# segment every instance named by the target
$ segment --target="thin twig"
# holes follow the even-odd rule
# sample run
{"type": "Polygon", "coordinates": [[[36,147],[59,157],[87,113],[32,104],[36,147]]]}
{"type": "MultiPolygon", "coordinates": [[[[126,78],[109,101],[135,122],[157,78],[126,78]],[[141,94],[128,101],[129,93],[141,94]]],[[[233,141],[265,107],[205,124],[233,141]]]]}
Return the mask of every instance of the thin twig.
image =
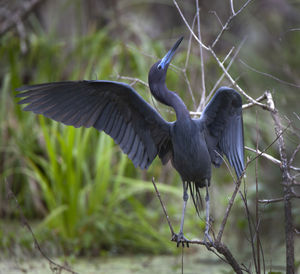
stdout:
{"type": "Polygon", "coordinates": [[[186,70],[181,71],[183,72],[183,76],[188,88],[189,93],[191,96],[194,108],[195,110],[196,108],[196,102],[193,91],[192,92],[192,88],[188,77],[187,74],[186,70]]]}
{"type": "MultiPolygon", "coordinates": [[[[266,150],[267,151],[276,141],[280,139],[280,138],[285,132],[289,127],[290,125],[289,123],[277,136],[264,150],[263,148],[263,151],[255,156],[254,158],[249,160],[247,164],[248,165],[253,161],[257,159],[258,157],[262,156],[263,152],[264,154],[266,150]]],[[[281,164],[281,169],[282,167],[282,166],[281,164]]],[[[255,152],[257,152],[256,150],[255,152]]],[[[280,163],[282,164],[282,162],[280,163]]]]}
{"type": "Polygon", "coordinates": [[[223,218],[220,228],[219,233],[218,233],[216,242],[221,242],[221,240],[227,221],[230,212],[237,194],[242,181],[243,176],[245,171],[244,171],[238,181],[236,182],[235,187],[235,188],[229,201],[223,218]]]}
{"type": "Polygon", "coordinates": [[[256,154],[269,160],[275,164],[281,166],[281,161],[274,157],[257,149],[256,151],[255,149],[245,146],[245,149],[252,152],[256,153],[256,154]]]}
{"type": "Polygon", "coordinates": [[[235,15],[234,7],[233,2],[233,0],[230,0],[230,3],[232,15],[235,15]]]}
{"type": "Polygon", "coordinates": [[[214,14],[221,26],[222,28],[223,26],[223,24],[221,20],[216,11],[212,10],[208,12],[214,14]]]}
{"type": "MultiPolygon", "coordinates": [[[[185,65],[183,69],[181,70],[183,74],[184,79],[187,85],[190,96],[191,96],[194,108],[195,110],[196,108],[196,101],[194,95],[194,91],[193,93],[192,89],[187,73],[187,69],[190,55],[191,49],[192,40],[192,36],[191,33],[189,39],[188,43],[187,56],[186,55],[185,65]]],[[[193,29],[196,21],[197,15],[197,14],[194,17],[192,25],[192,27],[193,29]]]]}
{"type": "Polygon", "coordinates": [[[277,81],[278,82],[282,84],[285,84],[293,87],[300,88],[300,85],[299,85],[282,80],[277,77],[272,75],[268,73],[263,72],[256,69],[247,64],[242,60],[239,61],[244,65],[244,66],[252,71],[265,76],[277,81]]]}
{"type": "MultiPolygon", "coordinates": [[[[258,199],[259,201],[258,192],[258,157],[255,162],[255,187],[256,191],[255,200],[255,210],[256,230],[255,228],[256,236],[256,242],[257,268],[256,270],[257,274],[260,274],[260,268],[261,270],[260,263],[260,247],[259,242],[260,244],[259,229],[259,218],[260,220],[259,214],[259,210],[258,199]]],[[[258,144],[259,132],[258,127],[257,110],[256,113],[256,153],[258,150],[258,144]]]]}
{"type": "Polygon", "coordinates": [[[235,15],[234,7],[233,4],[233,0],[230,0],[230,5],[232,14],[235,15]]]}
{"type": "Polygon", "coordinates": [[[223,71],[228,80],[230,81],[232,85],[236,87],[238,91],[246,97],[250,102],[263,108],[264,109],[271,111],[272,111],[271,107],[265,104],[258,102],[253,98],[246,93],[236,82],[228,72],[212,48],[209,48],[209,50],[217,62],[220,67],[223,71]]]}
{"type": "Polygon", "coordinates": [[[213,43],[212,42],[211,48],[214,48],[225,31],[226,30],[228,29],[229,25],[234,18],[245,9],[247,5],[252,1],[250,0],[249,0],[236,12],[234,12],[233,5],[232,3],[232,13],[226,22],[223,26],[221,30],[213,43]]]}
{"type": "Polygon", "coordinates": [[[69,268],[65,266],[59,264],[55,262],[45,254],[38,242],[32,229],[24,214],[23,213],[22,209],[17,199],[6,180],[6,184],[8,192],[8,197],[14,200],[21,218],[22,225],[25,226],[30,233],[33,239],[34,243],[35,246],[42,256],[43,257],[49,262],[51,270],[57,272],[57,273],[61,273],[62,269],[73,274],[77,274],[78,273],[69,268]]]}
{"type": "Polygon", "coordinates": [[[275,203],[284,201],[284,200],[283,196],[282,198],[267,199],[263,199],[258,201],[259,203],[266,204],[275,203]]]}
{"type": "Polygon", "coordinates": [[[235,47],[233,46],[227,54],[222,62],[224,64],[232,53],[234,51],[235,47]]]}
{"type": "Polygon", "coordinates": [[[299,152],[300,148],[300,144],[298,144],[291,157],[288,163],[288,164],[291,169],[291,164],[292,164],[295,158],[297,153],[299,152]]]}
{"type": "Polygon", "coordinates": [[[258,272],[257,260],[256,255],[254,241],[254,236],[252,228],[252,225],[251,225],[253,222],[251,218],[250,212],[248,207],[246,190],[244,187],[244,196],[240,190],[239,192],[241,197],[244,203],[244,205],[246,213],[248,225],[250,235],[250,239],[252,254],[254,264],[256,272],[257,274],[258,272]]]}
{"type": "MultiPolygon", "coordinates": [[[[266,97],[265,93],[263,94],[259,97],[255,99],[256,102],[260,102],[266,99],[266,97]]],[[[256,104],[250,103],[246,103],[248,104],[243,104],[242,109],[243,107],[243,110],[251,107],[256,104]]]]}
{"type": "Polygon", "coordinates": [[[173,0],[173,2],[179,12],[179,13],[181,16],[184,22],[195,39],[204,49],[209,50],[209,48],[202,43],[192,29],[188,23],[176,1],[177,0],[173,0]]]}
{"type": "MultiPolygon", "coordinates": [[[[226,71],[230,71],[229,70],[236,58],[245,42],[246,42],[247,38],[246,36],[239,45],[233,56],[230,61],[226,68],[226,71]]],[[[221,82],[225,76],[225,75],[224,71],[222,74],[216,82],[214,86],[206,98],[206,104],[209,101],[215,91],[219,86],[221,82]]],[[[224,63],[224,62],[227,57],[223,60],[223,65],[224,63]]]]}
{"type": "MultiPolygon", "coordinates": [[[[202,89],[200,102],[198,107],[197,110],[200,110],[204,108],[205,102],[206,91],[205,82],[205,75],[204,64],[204,60],[202,46],[203,45],[199,44],[200,61],[201,71],[201,79],[202,89]]],[[[197,19],[197,23],[198,37],[201,42],[202,42],[201,29],[200,13],[199,4],[198,0],[196,0],[197,19]]]]}
{"type": "Polygon", "coordinates": [[[8,19],[10,19],[3,22],[2,23],[0,29],[0,36],[1,36],[16,26],[17,26],[30,14],[39,3],[43,1],[44,0],[30,0],[32,1],[27,1],[21,6],[23,7],[13,13],[12,12],[12,16],[8,16],[8,19]]]}
{"type": "MultiPolygon", "coordinates": [[[[202,41],[200,41],[189,25],[181,10],[176,1],[177,0],[173,0],[173,2],[177,9],[181,17],[188,28],[190,32],[199,44],[205,49],[209,51],[217,62],[220,67],[223,71],[225,75],[231,83],[231,84],[237,88],[239,92],[245,96],[249,101],[263,108],[264,109],[271,110],[269,106],[261,103],[257,102],[242,89],[235,81],[228,72],[212,48],[213,47],[208,47],[204,45],[202,41]]],[[[241,9],[237,12],[236,11],[236,15],[240,13],[247,5],[251,0],[248,0],[241,9]]]]}
{"type": "Polygon", "coordinates": [[[138,78],[126,76],[117,75],[117,79],[121,79],[125,80],[134,81],[129,85],[131,86],[136,85],[134,84],[139,83],[149,88],[149,87],[148,83],[147,83],[142,80],[138,78]]]}
{"type": "Polygon", "coordinates": [[[166,209],[162,201],[161,196],[158,190],[155,182],[154,177],[152,178],[152,182],[154,186],[156,193],[160,202],[166,218],[171,232],[172,236],[175,235],[172,225],[170,221],[169,216],[167,213],[166,209]]]}

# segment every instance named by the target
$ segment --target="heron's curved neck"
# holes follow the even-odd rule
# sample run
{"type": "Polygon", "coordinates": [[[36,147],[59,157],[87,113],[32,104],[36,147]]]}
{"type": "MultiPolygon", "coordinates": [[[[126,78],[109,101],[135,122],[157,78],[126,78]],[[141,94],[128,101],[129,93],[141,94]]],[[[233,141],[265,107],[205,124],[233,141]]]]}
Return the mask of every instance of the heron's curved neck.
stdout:
{"type": "Polygon", "coordinates": [[[172,107],[175,111],[178,122],[180,120],[191,119],[190,116],[189,112],[186,106],[182,100],[178,95],[178,94],[169,90],[166,86],[167,85],[162,85],[164,86],[161,86],[157,89],[151,90],[155,98],[162,103],[172,107]]]}

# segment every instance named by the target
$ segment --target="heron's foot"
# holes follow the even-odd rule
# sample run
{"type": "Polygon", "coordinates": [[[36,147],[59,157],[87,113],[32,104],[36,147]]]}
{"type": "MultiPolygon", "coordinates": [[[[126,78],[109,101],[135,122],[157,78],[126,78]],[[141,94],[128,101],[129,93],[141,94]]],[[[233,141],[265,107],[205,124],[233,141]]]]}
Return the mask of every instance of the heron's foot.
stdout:
{"type": "Polygon", "coordinates": [[[186,243],[186,247],[189,247],[189,240],[184,236],[183,232],[180,231],[178,234],[173,234],[172,239],[172,241],[176,241],[177,242],[177,246],[178,248],[180,244],[181,244],[183,248],[186,243]]]}

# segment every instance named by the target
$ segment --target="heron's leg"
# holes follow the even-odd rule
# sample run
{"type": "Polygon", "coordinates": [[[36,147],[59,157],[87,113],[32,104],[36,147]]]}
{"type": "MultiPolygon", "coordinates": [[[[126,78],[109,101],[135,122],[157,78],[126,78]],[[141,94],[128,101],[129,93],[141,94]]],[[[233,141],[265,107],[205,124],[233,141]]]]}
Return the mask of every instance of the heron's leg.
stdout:
{"type": "Polygon", "coordinates": [[[177,248],[181,242],[183,247],[184,246],[184,242],[186,242],[188,248],[189,247],[188,240],[188,239],[184,237],[183,231],[184,221],[185,213],[186,209],[186,205],[189,197],[187,192],[188,184],[185,182],[183,182],[183,205],[182,214],[181,218],[180,229],[179,233],[174,235],[177,242],[177,248]]]}
{"type": "Polygon", "coordinates": [[[206,220],[205,233],[204,240],[206,243],[206,238],[212,245],[213,243],[213,241],[210,235],[209,236],[210,224],[210,207],[209,198],[208,183],[209,183],[207,179],[205,179],[206,191],[205,201],[206,203],[206,220]]]}
{"type": "Polygon", "coordinates": [[[180,226],[180,232],[178,232],[183,234],[184,218],[185,217],[186,205],[189,197],[187,191],[187,183],[183,183],[183,207],[180,226]]]}

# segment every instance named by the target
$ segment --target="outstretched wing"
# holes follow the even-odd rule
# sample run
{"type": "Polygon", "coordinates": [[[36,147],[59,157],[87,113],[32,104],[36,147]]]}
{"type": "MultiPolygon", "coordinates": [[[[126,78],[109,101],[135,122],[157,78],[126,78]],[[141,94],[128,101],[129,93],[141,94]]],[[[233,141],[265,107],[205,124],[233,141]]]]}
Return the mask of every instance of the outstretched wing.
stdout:
{"type": "Polygon", "coordinates": [[[222,154],[224,153],[228,159],[230,164],[234,167],[237,177],[240,177],[244,169],[244,138],[243,131],[242,108],[242,100],[240,95],[234,90],[226,87],[221,87],[216,93],[206,107],[199,121],[204,124],[205,130],[205,136],[212,162],[214,165],[219,166],[222,162],[222,154]]]}
{"type": "Polygon", "coordinates": [[[68,81],[66,82],[57,82],[26,86],[21,87],[16,91],[26,91],[15,96],[20,97],[26,97],[18,103],[21,104],[28,104],[24,110],[40,114],[62,123],[76,127],[93,127],[110,135],[133,162],[135,166],[139,166],[143,169],[148,168],[158,153],[163,162],[167,162],[168,152],[170,145],[170,123],[166,122],[133,88],[126,84],[118,82],[108,81],[68,81]]]}

